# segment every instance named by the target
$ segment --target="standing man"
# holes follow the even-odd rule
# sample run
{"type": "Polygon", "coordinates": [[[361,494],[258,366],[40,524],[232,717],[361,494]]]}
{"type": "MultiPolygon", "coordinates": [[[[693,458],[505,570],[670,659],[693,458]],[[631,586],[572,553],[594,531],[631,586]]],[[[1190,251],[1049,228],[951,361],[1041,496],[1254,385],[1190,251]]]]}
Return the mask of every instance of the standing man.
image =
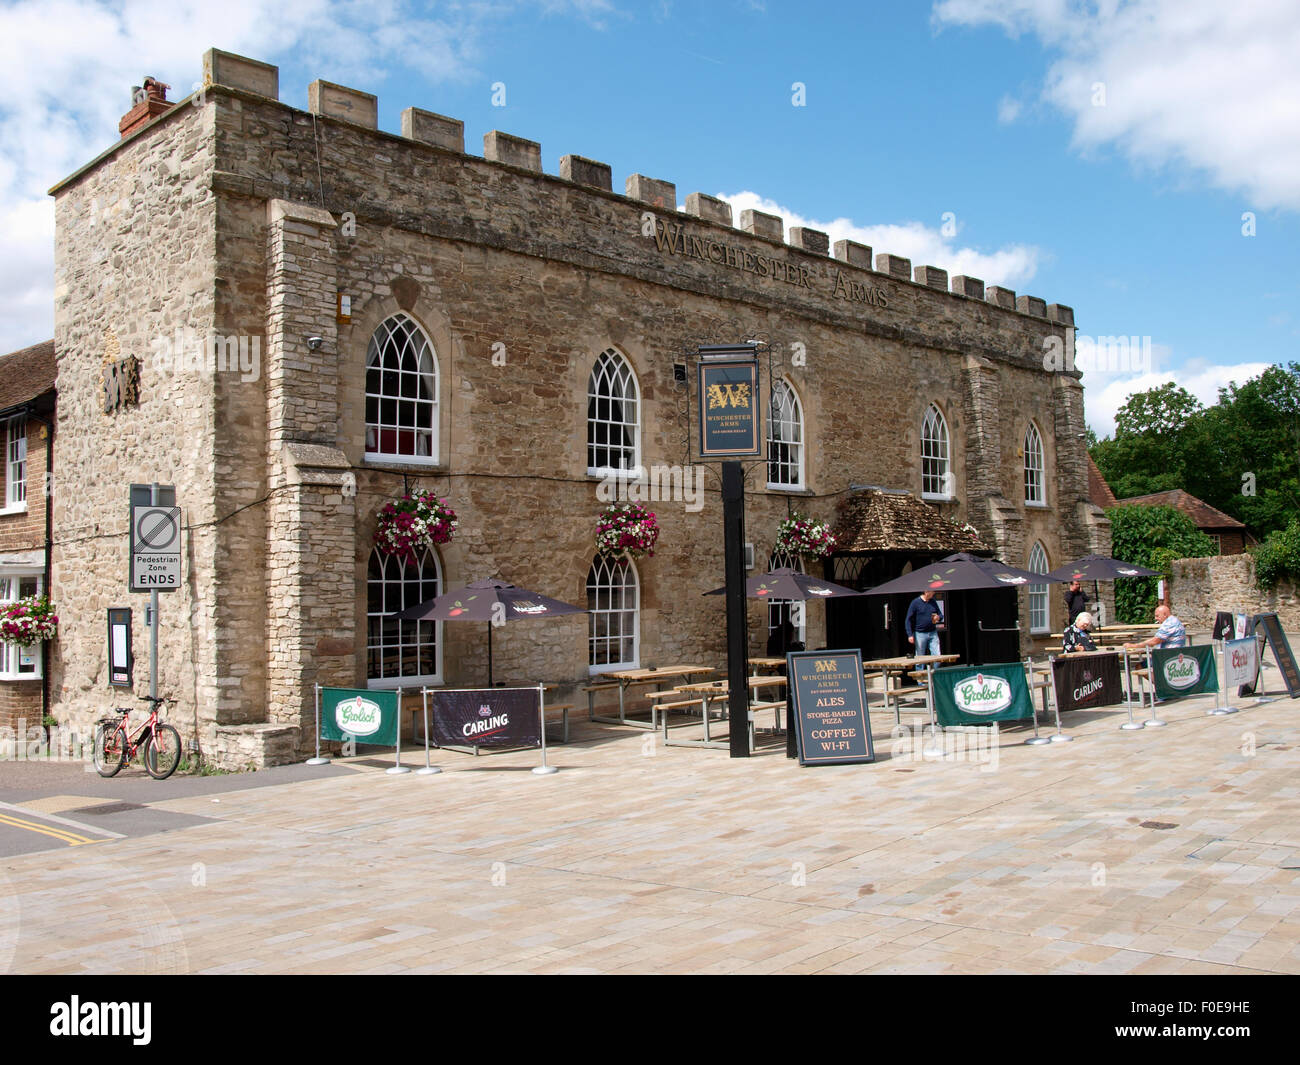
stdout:
{"type": "Polygon", "coordinates": [[[1086,596],[1082,590],[1080,581],[1076,579],[1071,581],[1065,595],[1066,623],[1067,627],[1074,625],[1075,621],[1079,614],[1087,611],[1086,596]]]}
{"type": "Polygon", "coordinates": [[[937,627],[942,617],[937,605],[933,603],[935,593],[933,589],[927,589],[910,604],[906,618],[905,627],[909,644],[913,644],[915,656],[932,655],[941,654],[937,627]]]}

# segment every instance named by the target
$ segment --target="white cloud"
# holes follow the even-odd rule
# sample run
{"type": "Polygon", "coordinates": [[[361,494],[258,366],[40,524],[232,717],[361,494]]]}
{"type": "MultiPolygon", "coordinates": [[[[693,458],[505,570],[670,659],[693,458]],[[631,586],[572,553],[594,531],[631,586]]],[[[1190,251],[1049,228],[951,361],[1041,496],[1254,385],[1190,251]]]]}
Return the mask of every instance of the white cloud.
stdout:
{"type": "Polygon", "coordinates": [[[827,232],[833,242],[842,239],[853,240],[871,247],[874,254],[887,253],[909,258],[914,266],[931,265],[948,270],[950,276],[965,275],[979,278],[990,284],[1016,288],[1033,279],[1037,272],[1040,251],[1036,246],[1013,244],[989,253],[958,245],[938,227],[929,227],[919,222],[899,224],[861,225],[843,217],[828,221],[809,219],[752,191],[743,191],[735,194],[722,193],[718,196],[732,205],[734,218],[738,220],[740,210],[751,209],[781,216],[786,227],[800,226],[827,232]]]}
{"type": "Polygon", "coordinates": [[[939,0],[931,16],[937,26],[994,24],[1012,36],[1033,32],[1056,55],[1043,88],[1044,98],[1074,119],[1073,143],[1081,151],[1114,144],[1138,165],[1155,168],[1190,168],[1205,175],[1214,186],[1248,197],[1247,207],[1300,209],[1300,62],[1300,6],[1293,0],[1251,0],[1234,3],[1211,0],[939,0]],[[1104,105],[1097,105],[1099,83],[1104,89],[1104,105]]]}
{"type": "MultiPolygon", "coordinates": [[[[134,0],[113,4],[92,0],[20,0],[0,7],[0,38],[6,45],[0,78],[0,218],[6,253],[0,269],[7,312],[0,324],[0,353],[51,337],[53,328],[53,210],[46,190],[117,140],[117,122],[130,106],[130,90],[148,73],[171,85],[172,101],[188,96],[202,76],[201,55],[212,46],[271,62],[292,62],[325,79],[377,89],[397,67],[435,84],[474,76],[482,32],[531,5],[546,14],[578,17],[596,26],[612,10],[608,0],[523,0],[517,3],[440,4],[432,16],[414,0],[297,0],[289,5],[278,0],[178,0],[165,4],[134,0]]],[[[282,100],[305,108],[306,86],[281,83],[282,100]]]]}
{"type": "MultiPolygon", "coordinates": [[[[1088,426],[1094,430],[1099,438],[1113,436],[1115,415],[1130,396],[1171,382],[1189,391],[1204,405],[1211,406],[1217,402],[1220,388],[1232,383],[1241,384],[1263,372],[1271,364],[1252,362],[1230,366],[1208,365],[1202,360],[1192,360],[1176,371],[1157,371],[1131,376],[1102,375],[1085,373],[1083,381],[1085,389],[1085,413],[1088,426]]],[[[1168,349],[1156,346],[1155,363],[1165,362],[1168,349]]]]}
{"type": "Polygon", "coordinates": [[[1008,95],[1004,95],[999,102],[997,110],[997,119],[1000,124],[1010,124],[1015,122],[1023,110],[1023,104],[1018,100],[1008,95]]]}

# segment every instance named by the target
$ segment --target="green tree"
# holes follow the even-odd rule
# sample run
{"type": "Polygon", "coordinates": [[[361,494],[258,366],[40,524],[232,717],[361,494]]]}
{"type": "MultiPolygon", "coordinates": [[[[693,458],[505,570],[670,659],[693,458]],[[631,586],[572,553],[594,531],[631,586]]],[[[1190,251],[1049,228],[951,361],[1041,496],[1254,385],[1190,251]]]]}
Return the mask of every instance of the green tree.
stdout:
{"type": "MultiPolygon", "coordinates": [[[[1196,528],[1189,517],[1174,507],[1132,505],[1107,508],[1106,515],[1111,521],[1112,555],[1116,558],[1159,571],[1168,579],[1170,575],[1170,564],[1174,558],[1210,556],[1218,553],[1214,542],[1196,528]]],[[[1157,600],[1158,578],[1123,578],[1116,581],[1115,597],[1118,620],[1126,624],[1150,622],[1157,600]]]]}

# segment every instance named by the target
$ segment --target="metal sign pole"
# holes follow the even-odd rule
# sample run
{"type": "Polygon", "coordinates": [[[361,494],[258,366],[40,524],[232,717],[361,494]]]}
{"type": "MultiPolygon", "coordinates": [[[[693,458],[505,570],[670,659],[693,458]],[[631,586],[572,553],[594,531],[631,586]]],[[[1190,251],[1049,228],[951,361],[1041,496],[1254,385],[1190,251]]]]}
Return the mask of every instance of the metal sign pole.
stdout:
{"type": "Polygon", "coordinates": [[[1220,682],[1216,694],[1217,704],[1206,712],[1207,716],[1224,716],[1238,712],[1236,708],[1231,706],[1228,699],[1227,688],[1228,683],[1227,672],[1226,640],[1215,640],[1214,643],[1218,644],[1221,654],[1220,682]]]}
{"type": "Polygon", "coordinates": [[[537,688],[541,730],[541,749],[542,765],[533,768],[531,772],[536,775],[550,775],[558,772],[558,767],[547,766],[546,753],[546,733],[544,684],[539,682],[537,688]]]}
{"type": "Polygon", "coordinates": [[[404,774],[412,772],[411,768],[402,766],[400,761],[401,749],[400,723],[403,688],[396,688],[397,702],[395,765],[385,770],[386,774],[393,775],[404,774]]]}
{"type": "Polygon", "coordinates": [[[1055,717],[1056,727],[1056,733],[1049,738],[1049,742],[1072,742],[1075,737],[1062,733],[1059,705],[1055,690],[1055,683],[1054,664],[1056,659],[1056,655],[1048,655],[1049,674],[1044,699],[1050,700],[1055,717]]]}
{"type": "Polygon", "coordinates": [[[1123,650],[1127,688],[1125,695],[1125,701],[1128,713],[1128,722],[1121,725],[1120,729],[1125,731],[1142,729],[1143,725],[1133,720],[1133,695],[1134,679],[1131,667],[1130,652],[1127,648],[1123,650]]]}
{"type": "Polygon", "coordinates": [[[1151,684],[1152,700],[1151,708],[1152,714],[1151,718],[1142,723],[1144,728],[1163,727],[1168,723],[1160,718],[1156,706],[1156,675],[1152,657],[1153,649],[1148,647],[1146,653],[1146,660],[1149,679],[1151,684]]]}
{"type": "Polygon", "coordinates": [[[315,756],[307,760],[305,764],[312,765],[329,764],[330,758],[322,757],[320,751],[320,724],[321,702],[321,685],[315,684],[315,718],[316,722],[315,731],[315,756]]]}
{"type": "Polygon", "coordinates": [[[1033,687],[1032,656],[1028,656],[1024,663],[1026,682],[1031,705],[1034,735],[1024,741],[1025,745],[1045,745],[1050,743],[1050,738],[1039,735],[1037,713],[1037,708],[1033,698],[1033,687]]]}
{"type": "MultiPolygon", "coordinates": [[[[158,640],[159,618],[159,594],[156,587],[151,589],[150,594],[150,695],[152,699],[156,700],[158,695],[158,640]]],[[[155,506],[159,505],[159,483],[155,481],[151,485],[151,505],[155,506]]],[[[157,703],[155,702],[150,705],[156,710],[157,703]]]]}
{"type": "Polygon", "coordinates": [[[927,689],[926,699],[931,721],[929,742],[922,748],[923,757],[942,757],[944,753],[944,748],[935,714],[934,697],[934,662],[926,663],[927,689]]]}
{"type": "Polygon", "coordinates": [[[430,760],[430,736],[428,706],[428,687],[421,687],[423,714],[423,731],[426,760],[425,767],[416,771],[418,775],[430,775],[442,773],[441,767],[432,767],[430,760]]]}

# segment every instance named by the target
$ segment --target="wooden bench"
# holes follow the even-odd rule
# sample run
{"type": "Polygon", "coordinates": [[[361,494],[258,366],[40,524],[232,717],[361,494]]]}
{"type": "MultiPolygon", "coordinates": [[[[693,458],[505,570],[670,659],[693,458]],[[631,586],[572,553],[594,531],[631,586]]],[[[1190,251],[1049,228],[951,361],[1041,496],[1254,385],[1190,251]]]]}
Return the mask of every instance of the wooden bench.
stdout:
{"type": "Polygon", "coordinates": [[[774,724],[773,731],[778,733],[784,731],[780,717],[787,707],[786,701],[768,701],[750,702],[749,707],[749,718],[750,746],[752,750],[755,744],[755,715],[760,712],[770,710],[774,711],[774,724]]]}
{"type": "Polygon", "coordinates": [[[573,704],[569,703],[563,703],[559,704],[546,704],[544,709],[547,715],[553,711],[561,712],[562,728],[562,734],[561,743],[566,744],[569,742],[569,711],[573,709],[573,704]]]}
{"type": "Polygon", "coordinates": [[[597,692],[610,692],[617,693],[620,686],[617,682],[598,682],[583,687],[579,690],[586,692],[589,712],[589,720],[594,720],[595,696],[597,692]]]}

